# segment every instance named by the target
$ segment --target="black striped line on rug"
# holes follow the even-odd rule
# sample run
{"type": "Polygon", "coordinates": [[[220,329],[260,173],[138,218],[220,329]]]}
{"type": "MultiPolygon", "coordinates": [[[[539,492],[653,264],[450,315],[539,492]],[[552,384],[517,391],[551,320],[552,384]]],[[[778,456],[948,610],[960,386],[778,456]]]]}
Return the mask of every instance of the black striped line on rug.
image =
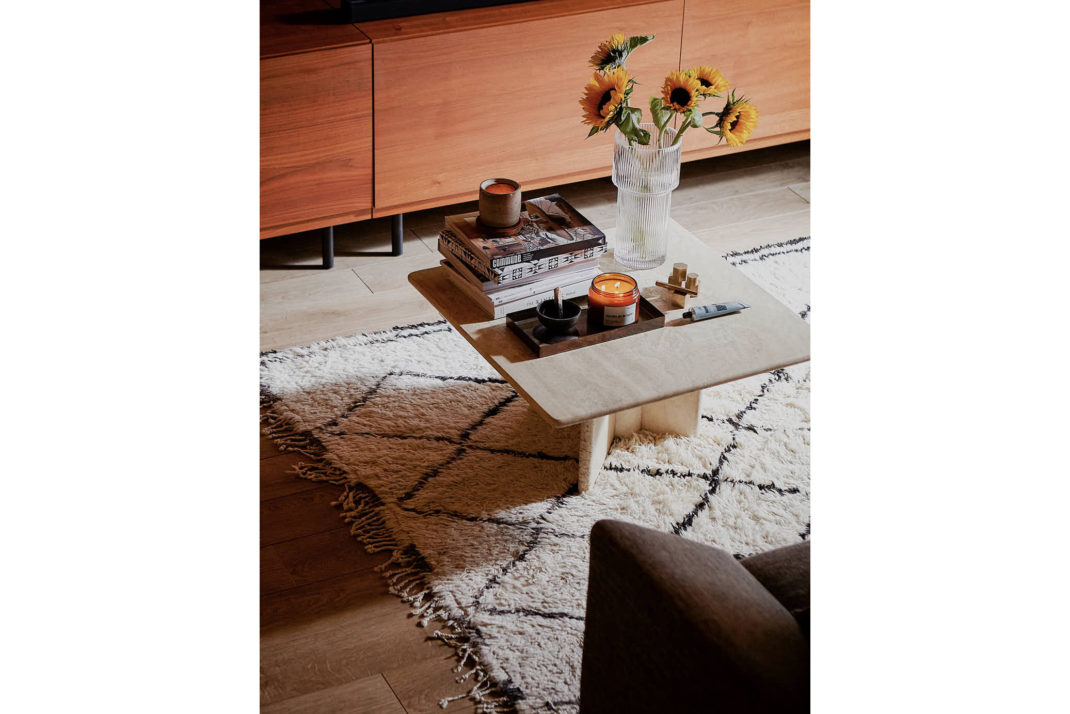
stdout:
{"type": "Polygon", "coordinates": [[[810,251],[810,236],[805,236],[781,242],[768,244],[742,251],[732,251],[722,255],[733,267],[759,261],[763,261],[769,258],[779,256],[810,251]]]}
{"type": "Polygon", "coordinates": [[[734,415],[730,423],[734,425],[732,429],[732,440],[724,448],[719,456],[717,464],[709,473],[706,478],[710,485],[702,497],[692,508],[685,517],[672,526],[672,532],[680,536],[691,527],[696,517],[710,505],[710,499],[716,494],[721,483],[720,474],[723,468],[728,462],[728,455],[740,446],[736,435],[744,428],[741,421],[747,412],[755,410],[763,397],[767,395],[771,386],[779,382],[791,381],[791,376],[786,370],[780,369],[770,373],[770,378],[761,384],[758,394],[742,409],[734,415]]]}
{"type": "MultiPolygon", "coordinates": [[[[313,427],[313,429],[320,429],[337,426],[341,420],[347,418],[354,411],[368,402],[377,394],[388,379],[398,377],[413,377],[437,380],[445,382],[453,381],[467,383],[505,385],[506,381],[499,378],[474,377],[465,375],[441,375],[407,371],[399,371],[395,370],[388,373],[379,378],[373,386],[358,400],[340,414],[319,427],[313,427]]],[[[345,436],[345,433],[334,433],[335,436],[345,436]]]]}
{"type": "Polygon", "coordinates": [[[540,527],[546,535],[562,538],[579,539],[588,539],[588,534],[569,533],[550,528],[544,525],[535,525],[532,520],[522,521],[513,521],[491,516],[479,516],[461,513],[455,511],[442,509],[420,509],[405,505],[399,507],[405,512],[424,517],[443,517],[475,523],[483,523],[510,527],[532,531],[540,527]]]}
{"type": "MultiPolygon", "coordinates": [[[[481,629],[473,621],[473,617],[476,612],[486,612],[481,601],[485,594],[500,583],[501,579],[526,558],[538,545],[541,538],[551,530],[542,526],[537,526],[531,538],[522,550],[505,563],[499,566],[499,571],[481,586],[472,603],[473,614],[462,619],[464,629],[472,633],[469,640],[477,646],[486,646],[487,641],[481,629]]],[[[509,707],[515,708],[518,703],[527,699],[526,694],[510,675],[505,680],[493,687],[509,707]]],[[[564,493],[553,499],[551,504],[536,520],[544,518],[565,504],[565,498],[578,492],[574,484],[564,493]]],[[[444,707],[450,701],[462,698],[464,695],[441,700],[440,706],[444,707]]],[[[531,614],[536,617],[535,610],[530,613],[520,612],[510,614],[531,614]]],[[[547,619],[571,619],[562,617],[550,617],[547,619]]],[[[468,654],[470,651],[462,659],[462,666],[468,654]]]]}
{"type": "MultiPolygon", "coordinates": [[[[439,332],[448,332],[454,329],[443,319],[436,321],[415,323],[398,326],[375,332],[364,333],[360,336],[369,339],[361,344],[367,345],[376,344],[385,344],[403,339],[420,337],[439,332]],[[409,330],[420,330],[417,332],[399,334],[409,330]]],[[[269,362],[274,361],[277,357],[282,358],[282,353],[296,348],[266,350],[260,353],[262,365],[265,359],[269,362]]],[[[340,338],[333,338],[308,345],[306,349],[328,346],[332,343],[337,343],[340,338]]]]}
{"type": "Polygon", "coordinates": [[[470,450],[476,450],[488,453],[549,461],[578,461],[578,457],[547,454],[543,452],[523,452],[511,449],[494,447],[468,442],[463,443],[451,437],[438,435],[434,436],[426,435],[400,434],[381,434],[370,432],[349,431],[336,435],[341,436],[354,436],[392,440],[418,440],[452,444],[458,446],[463,446],[470,450]]]}
{"type": "Polygon", "coordinates": [[[520,396],[516,392],[512,392],[483,413],[477,422],[463,431],[458,441],[459,445],[453,455],[444,462],[430,471],[424,473],[408,491],[397,499],[399,503],[412,499],[429,483],[447,468],[461,459],[466,454],[470,438],[475,431],[488,420],[500,412],[506,406],[520,396]]]}
{"type": "Polygon", "coordinates": [[[770,492],[782,495],[796,495],[804,492],[797,487],[791,487],[785,488],[777,486],[774,482],[765,483],[757,482],[751,479],[720,478],[718,474],[720,470],[716,468],[706,472],[694,472],[690,471],[680,472],[673,469],[652,469],[645,467],[628,467],[617,465],[606,465],[602,469],[622,473],[629,472],[642,474],[655,478],[666,476],[674,478],[694,478],[709,482],[715,480],[720,484],[752,487],[764,492],[770,492]]]}

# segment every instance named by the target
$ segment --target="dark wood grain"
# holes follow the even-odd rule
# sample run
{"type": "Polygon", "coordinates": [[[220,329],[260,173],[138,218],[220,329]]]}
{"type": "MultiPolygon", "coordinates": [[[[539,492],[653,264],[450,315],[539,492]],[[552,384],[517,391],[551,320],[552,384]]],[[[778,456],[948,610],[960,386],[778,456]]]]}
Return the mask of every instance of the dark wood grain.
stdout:
{"type": "Polygon", "coordinates": [[[371,100],[370,47],[357,47],[264,59],[260,62],[260,131],[264,134],[300,127],[309,127],[371,116],[371,100]]]}
{"type": "MultiPolygon", "coordinates": [[[[385,554],[370,555],[359,541],[351,535],[347,524],[338,528],[275,544],[265,548],[280,566],[290,581],[289,587],[304,585],[373,568],[388,559],[385,554]]],[[[284,589],[280,587],[270,590],[261,589],[264,594],[284,589]]]]}
{"type": "Polygon", "coordinates": [[[407,605],[388,591],[385,581],[374,571],[366,571],[287,590],[261,598],[261,703],[266,704],[341,684],[431,658],[444,659],[452,657],[452,650],[440,642],[428,640],[429,631],[416,626],[415,619],[406,618],[407,605]]]}
{"type": "Polygon", "coordinates": [[[270,549],[260,549],[260,588],[261,596],[294,587],[296,584],[289,574],[286,567],[279,558],[277,553],[270,549]]]}
{"type": "Polygon", "coordinates": [[[655,33],[658,39],[631,60],[630,71],[644,79],[632,103],[643,106],[671,68],[713,63],[760,107],[759,127],[745,147],[730,147],[705,132],[693,130],[685,140],[684,162],[809,138],[809,5],[807,0],[764,0],[725,3],[635,0],[548,0],[347,25],[337,21],[338,0],[272,0],[261,3],[262,106],[262,238],[475,199],[478,181],[491,173],[510,175],[531,189],[609,175],[612,137],[604,134],[585,141],[575,101],[589,72],[585,62],[593,47],[610,32],[655,33]],[[371,68],[371,42],[375,43],[376,112],[371,117],[371,77],[351,70],[351,58],[332,53],[364,47],[366,65],[371,68]],[[435,121],[413,125],[413,113],[433,106],[435,121]]]}
{"type": "Polygon", "coordinates": [[[367,44],[300,55],[261,60],[262,91],[261,116],[261,238],[369,218],[372,201],[372,96],[371,47],[367,44]]]}
{"type": "Polygon", "coordinates": [[[309,457],[296,453],[279,453],[261,460],[260,496],[261,502],[290,495],[302,491],[322,488],[323,484],[298,477],[292,470],[296,464],[309,461],[309,457]]]}
{"type": "Polygon", "coordinates": [[[412,714],[400,702],[383,676],[375,675],[313,692],[262,707],[261,714],[350,714],[355,711],[364,714],[412,714]]]}
{"type": "Polygon", "coordinates": [[[369,43],[369,39],[355,25],[340,22],[340,16],[337,9],[324,0],[260,0],[260,58],[308,52],[323,49],[369,43]]]}
{"type": "MultiPolygon", "coordinates": [[[[378,44],[434,35],[578,15],[606,10],[639,6],[649,4],[653,0],[541,0],[537,2],[531,2],[428,14],[409,17],[356,23],[357,27],[374,42],[378,44]]],[[[619,30],[607,26],[602,29],[606,37],[619,30]]],[[[329,0],[334,5],[338,5],[338,0],[329,0]]]]}
{"type": "Polygon", "coordinates": [[[261,533],[261,547],[267,546],[285,541],[331,530],[338,528],[342,522],[338,510],[331,505],[338,497],[339,487],[328,485],[321,485],[316,488],[302,491],[278,498],[262,501],[260,505],[261,533]]]}

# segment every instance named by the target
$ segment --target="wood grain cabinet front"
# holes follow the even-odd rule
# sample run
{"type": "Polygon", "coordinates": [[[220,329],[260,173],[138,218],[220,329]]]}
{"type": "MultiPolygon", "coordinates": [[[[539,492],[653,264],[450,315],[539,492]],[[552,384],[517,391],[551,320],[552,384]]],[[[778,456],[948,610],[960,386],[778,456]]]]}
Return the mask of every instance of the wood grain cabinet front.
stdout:
{"type": "MultiPolygon", "coordinates": [[[[628,70],[639,82],[630,103],[646,111],[669,71],[706,64],[720,68],[730,83],[759,106],[759,125],[745,146],[733,149],[706,132],[692,129],[685,138],[684,161],[809,138],[809,0],[549,0],[348,25],[325,21],[334,0],[261,0],[261,238],[476,199],[479,181],[496,176],[515,178],[528,190],[608,175],[611,171],[613,131],[587,139],[578,101],[593,70],[587,61],[598,44],[613,33],[657,35],[628,60],[628,70]]],[[[720,111],[725,100],[713,98],[702,109],[720,111]]]]}
{"type": "Polygon", "coordinates": [[[261,238],[356,221],[371,217],[372,200],[372,45],[364,44],[261,59],[260,153],[261,238]]]}
{"type": "Polygon", "coordinates": [[[667,73],[678,67],[684,0],[620,6],[576,13],[577,3],[533,3],[509,6],[529,15],[542,6],[547,13],[557,7],[572,14],[527,17],[521,22],[446,30],[422,36],[377,37],[377,28],[361,26],[375,46],[375,216],[475,199],[482,179],[494,176],[514,178],[530,189],[610,174],[613,137],[611,131],[585,140],[588,127],[582,125],[579,98],[593,71],[587,61],[599,43],[613,33],[657,35],[655,41],[635,52],[627,68],[641,82],[632,96],[632,106],[646,107],[667,73]]]}
{"type": "MultiPolygon", "coordinates": [[[[732,87],[752,101],[759,109],[758,126],[746,144],[738,149],[732,149],[716,135],[700,130],[690,129],[685,136],[684,161],[739,150],[743,150],[809,138],[809,0],[754,0],[725,2],[718,0],[688,0],[685,7],[681,53],[681,68],[708,65],[720,69],[732,87]]],[[[703,105],[703,111],[720,111],[724,106],[724,98],[710,98],[703,105]]]]}

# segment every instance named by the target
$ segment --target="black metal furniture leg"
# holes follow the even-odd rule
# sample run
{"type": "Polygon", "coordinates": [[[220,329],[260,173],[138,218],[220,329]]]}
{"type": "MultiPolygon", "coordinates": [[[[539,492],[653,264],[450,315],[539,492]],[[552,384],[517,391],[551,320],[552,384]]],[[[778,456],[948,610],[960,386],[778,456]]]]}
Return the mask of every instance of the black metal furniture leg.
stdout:
{"type": "Polygon", "coordinates": [[[403,212],[392,216],[392,256],[398,256],[402,255],[403,249],[403,212]]]}
{"type": "Polygon", "coordinates": [[[333,230],[333,226],[324,227],[321,238],[322,242],[322,265],[323,269],[333,269],[334,259],[333,230]]]}

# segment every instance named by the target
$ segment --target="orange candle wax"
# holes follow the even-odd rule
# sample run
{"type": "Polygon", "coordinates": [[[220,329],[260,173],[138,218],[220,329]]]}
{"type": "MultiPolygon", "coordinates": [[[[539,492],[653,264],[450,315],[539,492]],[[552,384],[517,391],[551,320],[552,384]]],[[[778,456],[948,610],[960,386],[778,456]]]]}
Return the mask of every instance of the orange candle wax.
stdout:
{"type": "Polygon", "coordinates": [[[593,279],[588,295],[588,331],[592,332],[632,324],[637,321],[639,292],[635,279],[623,273],[605,273],[597,276],[593,279]]]}
{"type": "Polygon", "coordinates": [[[489,193],[500,194],[506,194],[511,193],[517,189],[514,186],[503,183],[494,183],[485,187],[484,190],[489,193]]]}

